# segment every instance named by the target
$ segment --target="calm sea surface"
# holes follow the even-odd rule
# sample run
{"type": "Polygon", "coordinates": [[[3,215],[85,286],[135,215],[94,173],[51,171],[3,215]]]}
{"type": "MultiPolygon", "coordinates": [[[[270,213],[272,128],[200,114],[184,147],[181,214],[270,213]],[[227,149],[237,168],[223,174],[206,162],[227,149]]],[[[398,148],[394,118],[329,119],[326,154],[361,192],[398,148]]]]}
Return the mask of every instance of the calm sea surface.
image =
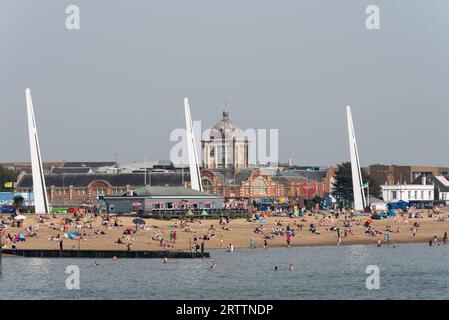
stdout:
{"type": "Polygon", "coordinates": [[[94,259],[50,259],[3,257],[3,273],[0,277],[0,299],[7,299],[409,299],[449,299],[449,246],[429,246],[425,244],[404,244],[391,247],[362,246],[280,248],[248,250],[237,250],[232,253],[221,251],[211,251],[212,258],[217,264],[217,272],[210,272],[211,259],[171,259],[166,265],[159,259],[122,259],[115,261],[108,259],[98,260],[100,266],[96,266],[94,259]],[[374,264],[380,268],[380,290],[367,290],[365,283],[367,276],[366,267],[374,264]],[[70,290],[66,288],[66,268],[69,264],[78,266],[80,273],[80,290],[70,290]],[[289,263],[294,264],[296,270],[288,272],[289,263]],[[276,265],[279,271],[273,271],[276,265]]]}

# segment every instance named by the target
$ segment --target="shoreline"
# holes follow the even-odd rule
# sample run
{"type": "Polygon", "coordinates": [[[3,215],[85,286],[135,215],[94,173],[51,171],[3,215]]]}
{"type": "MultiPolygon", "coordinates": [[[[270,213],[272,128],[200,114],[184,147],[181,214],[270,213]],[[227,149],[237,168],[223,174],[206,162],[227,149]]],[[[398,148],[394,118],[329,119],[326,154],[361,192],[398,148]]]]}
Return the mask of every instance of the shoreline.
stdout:
{"type": "MultiPolygon", "coordinates": [[[[62,252],[84,252],[88,251],[95,252],[111,252],[128,253],[132,254],[144,252],[150,252],[154,254],[167,254],[169,258],[178,258],[172,256],[177,254],[192,255],[199,257],[202,253],[198,252],[199,253],[181,250],[174,251],[156,250],[147,251],[143,250],[134,250],[129,251],[125,250],[119,250],[103,249],[98,249],[89,250],[81,249],[82,250],[74,249],[67,249],[62,252]]],[[[289,248],[325,247],[338,247],[335,242],[325,241],[318,243],[293,244],[289,248]]],[[[382,242],[380,247],[392,247],[393,245],[416,244],[428,244],[429,241],[421,239],[417,239],[415,240],[399,240],[386,244],[382,242]]],[[[342,247],[353,246],[377,246],[377,241],[363,240],[351,240],[346,242],[342,242],[340,246],[342,247]]],[[[26,249],[17,249],[17,251],[51,251],[56,253],[61,250],[44,248],[28,248],[26,249]]],[[[209,259],[210,252],[223,251],[227,251],[227,248],[210,247],[209,250],[204,252],[205,257],[209,259]]],[[[2,252],[3,257],[28,257],[22,255],[12,254],[10,249],[3,249],[2,252]]],[[[265,249],[260,246],[255,248],[245,247],[235,247],[234,250],[246,250],[250,251],[255,250],[260,251],[265,249]]],[[[279,244],[274,244],[266,249],[289,249],[287,246],[279,244]]],[[[432,243],[432,246],[438,246],[438,244],[432,243]]]]}

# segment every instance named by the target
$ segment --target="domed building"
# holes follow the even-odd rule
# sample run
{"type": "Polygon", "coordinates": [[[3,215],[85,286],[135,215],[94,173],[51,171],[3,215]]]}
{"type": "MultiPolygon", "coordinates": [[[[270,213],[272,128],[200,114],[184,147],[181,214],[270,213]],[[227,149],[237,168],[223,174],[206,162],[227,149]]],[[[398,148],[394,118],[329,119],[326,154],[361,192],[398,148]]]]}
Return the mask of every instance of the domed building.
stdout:
{"type": "Polygon", "coordinates": [[[244,169],[248,168],[248,141],[247,137],[243,137],[242,130],[233,122],[229,118],[229,114],[227,110],[224,110],[222,119],[216,123],[214,127],[211,129],[209,139],[202,140],[203,169],[244,169]]]}

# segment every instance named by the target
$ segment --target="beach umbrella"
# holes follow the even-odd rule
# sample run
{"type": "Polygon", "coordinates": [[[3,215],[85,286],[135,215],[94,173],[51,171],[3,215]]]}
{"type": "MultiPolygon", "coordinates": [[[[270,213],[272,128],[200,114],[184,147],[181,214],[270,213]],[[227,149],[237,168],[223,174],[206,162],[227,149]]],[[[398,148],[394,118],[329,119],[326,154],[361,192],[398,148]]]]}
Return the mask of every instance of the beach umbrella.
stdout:
{"type": "Polygon", "coordinates": [[[24,220],[27,218],[23,215],[18,215],[13,219],[16,220],[24,220]]]}
{"type": "Polygon", "coordinates": [[[145,220],[141,218],[134,218],[132,222],[137,225],[142,225],[146,224],[145,220]]]}

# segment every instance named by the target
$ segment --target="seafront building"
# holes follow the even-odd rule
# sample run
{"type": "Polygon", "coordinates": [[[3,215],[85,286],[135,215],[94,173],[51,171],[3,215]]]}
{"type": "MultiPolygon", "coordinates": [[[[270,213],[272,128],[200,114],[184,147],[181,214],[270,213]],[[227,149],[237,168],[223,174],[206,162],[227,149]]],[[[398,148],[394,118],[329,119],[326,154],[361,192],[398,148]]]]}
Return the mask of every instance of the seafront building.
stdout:
{"type": "MultiPolygon", "coordinates": [[[[335,171],[333,167],[294,166],[292,159],[288,164],[280,164],[276,167],[250,165],[248,156],[249,140],[242,136],[242,131],[235,122],[231,121],[227,111],[223,111],[222,118],[212,127],[210,138],[202,140],[202,164],[200,171],[202,188],[206,193],[218,195],[226,201],[237,202],[241,201],[270,203],[280,198],[307,201],[316,196],[325,197],[331,192],[335,171]]],[[[45,178],[50,202],[54,206],[74,206],[83,203],[95,203],[99,196],[118,196],[142,187],[191,187],[189,169],[188,165],[175,164],[167,160],[161,160],[119,165],[115,161],[92,162],[54,162],[47,166],[45,178]]],[[[14,190],[20,192],[32,192],[32,181],[28,166],[22,163],[13,166],[21,171],[14,190]]]]}

